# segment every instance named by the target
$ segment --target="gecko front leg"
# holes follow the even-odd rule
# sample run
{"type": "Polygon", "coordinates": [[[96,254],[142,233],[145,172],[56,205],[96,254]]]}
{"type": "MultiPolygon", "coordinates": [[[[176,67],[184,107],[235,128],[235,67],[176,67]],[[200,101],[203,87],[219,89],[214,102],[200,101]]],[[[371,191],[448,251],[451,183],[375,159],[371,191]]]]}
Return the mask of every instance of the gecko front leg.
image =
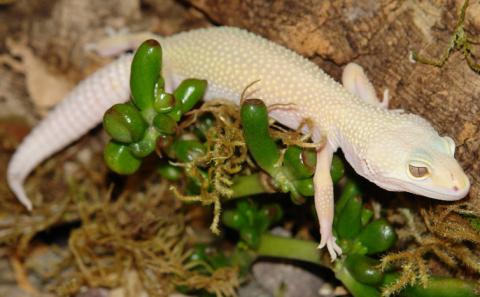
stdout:
{"type": "MultiPolygon", "coordinates": [[[[330,170],[333,154],[333,150],[328,143],[317,151],[317,163],[314,177],[315,199],[315,206],[319,222],[321,239],[319,249],[326,246],[333,262],[337,256],[342,254],[342,250],[336,243],[336,239],[333,235],[332,229],[333,225],[334,209],[334,203],[333,184],[331,179],[330,170]]],[[[349,63],[344,69],[342,76],[342,83],[345,88],[364,101],[375,106],[380,106],[384,108],[388,108],[388,90],[385,90],[383,101],[379,100],[372,84],[366,75],[362,67],[355,63],[349,63]]]]}
{"type": "Polygon", "coordinates": [[[342,250],[336,243],[332,231],[334,212],[334,204],[333,185],[330,173],[331,164],[333,155],[333,151],[330,146],[327,144],[317,150],[317,162],[313,182],[314,180],[315,197],[314,195],[315,206],[320,226],[320,231],[321,239],[319,248],[322,248],[326,246],[332,260],[333,262],[337,257],[337,255],[342,255],[342,250]]]}
{"type": "Polygon", "coordinates": [[[373,105],[378,106],[385,108],[388,108],[389,100],[389,94],[388,89],[385,89],[383,95],[383,100],[381,101],[377,96],[375,89],[370,81],[366,75],[362,67],[357,64],[352,62],[346,65],[343,71],[342,76],[342,83],[344,87],[352,93],[356,95],[361,99],[366,102],[373,105]]]}
{"type": "MultiPolygon", "coordinates": [[[[336,243],[332,232],[334,213],[334,199],[333,184],[330,172],[333,155],[334,151],[328,142],[317,149],[317,161],[313,179],[314,185],[314,198],[316,211],[320,227],[321,240],[318,248],[320,249],[326,246],[332,261],[336,260],[337,256],[342,254],[342,250],[336,243]]],[[[295,106],[288,105],[283,105],[269,106],[269,115],[286,126],[298,129],[304,121],[295,106]]],[[[319,129],[310,130],[310,127],[306,126],[301,131],[305,133],[311,133],[312,139],[316,144],[321,143],[322,138],[319,129]]]]}

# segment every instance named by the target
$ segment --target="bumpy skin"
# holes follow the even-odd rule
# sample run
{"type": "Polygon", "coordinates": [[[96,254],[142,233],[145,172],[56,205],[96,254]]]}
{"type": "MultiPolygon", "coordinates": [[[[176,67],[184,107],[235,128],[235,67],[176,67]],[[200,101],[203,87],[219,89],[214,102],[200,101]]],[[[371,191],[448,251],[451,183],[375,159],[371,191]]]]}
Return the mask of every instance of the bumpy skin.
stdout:
{"type": "MultiPolygon", "coordinates": [[[[206,99],[225,98],[238,102],[244,89],[253,82],[259,80],[249,91],[247,95],[263,99],[270,108],[270,115],[281,123],[294,129],[299,127],[303,119],[308,118],[314,122],[313,140],[319,142],[323,139],[327,140],[326,145],[318,149],[317,168],[314,176],[316,209],[319,216],[321,239],[320,248],[326,245],[333,259],[341,252],[332,234],[333,206],[333,188],[329,172],[332,154],[340,147],[351,165],[359,174],[387,190],[411,192],[437,199],[454,200],[464,197],[468,192],[470,185],[468,179],[454,158],[455,145],[449,137],[440,137],[428,122],[415,115],[389,111],[378,104],[368,103],[375,94],[364,74],[356,68],[347,75],[347,88],[337,83],[314,64],[287,49],[246,31],[227,27],[219,27],[182,33],[166,38],[159,38],[164,51],[164,66],[162,72],[170,89],[185,78],[193,77],[209,80],[206,99]],[[420,177],[412,175],[412,168],[427,174],[420,177]]],[[[8,179],[12,189],[27,207],[32,206],[21,188],[25,177],[37,164],[75,139],[101,121],[102,114],[110,105],[127,100],[130,58],[122,58],[85,81],[27,137],[9,164],[8,179]]]]}

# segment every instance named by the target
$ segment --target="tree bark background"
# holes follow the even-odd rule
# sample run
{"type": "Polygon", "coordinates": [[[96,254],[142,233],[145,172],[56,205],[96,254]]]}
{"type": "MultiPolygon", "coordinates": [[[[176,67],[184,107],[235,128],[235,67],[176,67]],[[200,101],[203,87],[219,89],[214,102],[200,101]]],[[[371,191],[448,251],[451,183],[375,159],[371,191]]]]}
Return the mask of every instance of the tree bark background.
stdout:
{"type": "MultiPolygon", "coordinates": [[[[455,139],[457,146],[456,155],[472,181],[471,202],[480,203],[480,91],[480,75],[471,70],[460,53],[453,54],[442,68],[409,62],[409,52],[414,50],[431,57],[439,57],[448,45],[456,24],[463,0],[400,1],[390,0],[336,0],[332,1],[306,0],[265,1],[261,0],[189,0],[190,3],[205,13],[218,24],[242,27],[288,47],[311,59],[338,80],[341,74],[341,67],[347,63],[354,61],[363,66],[376,87],[378,95],[382,93],[384,88],[388,88],[391,96],[391,108],[401,108],[420,115],[429,120],[438,131],[455,139]]],[[[471,36],[476,37],[480,31],[480,5],[472,0],[467,12],[465,27],[471,36]]],[[[480,56],[480,46],[477,50],[480,56]]]]}

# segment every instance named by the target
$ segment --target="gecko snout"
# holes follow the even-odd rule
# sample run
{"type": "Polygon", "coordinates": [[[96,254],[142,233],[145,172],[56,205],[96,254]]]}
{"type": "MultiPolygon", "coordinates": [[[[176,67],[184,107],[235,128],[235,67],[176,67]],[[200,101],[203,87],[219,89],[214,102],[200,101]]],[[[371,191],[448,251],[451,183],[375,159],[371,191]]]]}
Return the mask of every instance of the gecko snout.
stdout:
{"type": "Polygon", "coordinates": [[[461,172],[462,173],[456,175],[452,173],[451,174],[452,183],[453,185],[451,189],[452,189],[452,198],[454,198],[454,200],[460,199],[464,197],[468,194],[470,187],[470,182],[468,177],[465,173],[461,172]]]}

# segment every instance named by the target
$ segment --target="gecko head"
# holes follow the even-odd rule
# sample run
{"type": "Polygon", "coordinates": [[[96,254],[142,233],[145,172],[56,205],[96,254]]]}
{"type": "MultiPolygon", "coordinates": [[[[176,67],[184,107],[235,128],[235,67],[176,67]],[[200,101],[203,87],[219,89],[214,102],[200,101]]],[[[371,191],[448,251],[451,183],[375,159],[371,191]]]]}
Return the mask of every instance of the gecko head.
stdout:
{"type": "Polygon", "coordinates": [[[461,199],[467,195],[470,187],[470,183],[468,178],[454,157],[455,147],[454,141],[448,136],[442,137],[438,136],[427,143],[425,143],[420,147],[413,147],[406,156],[406,162],[404,162],[404,176],[403,178],[405,190],[431,198],[450,201],[461,199]]]}
{"type": "Polygon", "coordinates": [[[416,116],[406,114],[406,123],[398,124],[388,130],[388,133],[381,133],[381,137],[377,136],[375,141],[369,143],[363,159],[356,162],[359,171],[368,179],[387,190],[398,191],[404,191],[436,199],[450,201],[461,199],[469,193],[470,181],[454,157],[455,149],[455,142],[448,136],[440,137],[428,122],[416,116]]]}

